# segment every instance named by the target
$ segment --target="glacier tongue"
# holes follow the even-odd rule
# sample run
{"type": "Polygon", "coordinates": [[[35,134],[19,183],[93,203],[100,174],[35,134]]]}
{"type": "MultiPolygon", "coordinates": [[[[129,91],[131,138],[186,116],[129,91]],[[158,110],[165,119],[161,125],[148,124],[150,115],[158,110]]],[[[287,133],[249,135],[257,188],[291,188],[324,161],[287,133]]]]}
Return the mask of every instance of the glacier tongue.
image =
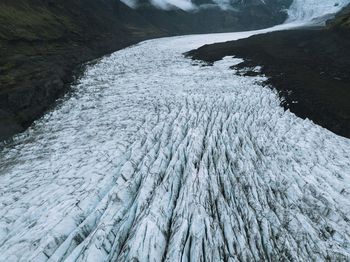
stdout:
{"type": "Polygon", "coordinates": [[[258,32],[176,37],[147,41],[115,53],[90,66],[72,93],[53,111],[41,119],[29,130],[1,151],[0,188],[0,261],[228,261],[279,260],[348,260],[350,253],[350,140],[338,136],[281,108],[278,94],[262,85],[263,77],[245,77],[236,75],[228,68],[240,60],[228,57],[210,67],[185,59],[182,53],[204,44],[247,37],[258,32]]]}
{"type": "Polygon", "coordinates": [[[309,23],[316,19],[318,21],[324,17],[327,19],[327,15],[331,15],[336,13],[346,6],[350,4],[350,0],[294,0],[291,6],[288,11],[288,15],[287,24],[292,22],[297,23],[309,23]]]}

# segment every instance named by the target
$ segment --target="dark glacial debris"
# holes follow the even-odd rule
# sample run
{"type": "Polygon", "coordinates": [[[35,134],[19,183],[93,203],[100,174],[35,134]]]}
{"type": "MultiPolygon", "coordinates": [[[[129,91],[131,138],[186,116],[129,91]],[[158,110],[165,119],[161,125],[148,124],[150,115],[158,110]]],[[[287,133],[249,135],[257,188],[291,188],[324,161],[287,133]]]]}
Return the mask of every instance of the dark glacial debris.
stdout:
{"type": "MultiPolygon", "coordinates": [[[[245,59],[242,63],[234,67],[239,70],[261,66],[261,73],[268,77],[267,84],[277,90],[283,99],[282,105],[301,118],[307,118],[339,135],[350,138],[350,36],[349,9],[342,12],[336,19],[328,23],[327,28],[313,28],[276,32],[260,35],[237,41],[207,45],[187,53],[194,59],[203,60],[210,63],[221,59],[226,56],[234,56],[245,59]]],[[[248,70],[247,74],[255,74],[248,70]]]]}

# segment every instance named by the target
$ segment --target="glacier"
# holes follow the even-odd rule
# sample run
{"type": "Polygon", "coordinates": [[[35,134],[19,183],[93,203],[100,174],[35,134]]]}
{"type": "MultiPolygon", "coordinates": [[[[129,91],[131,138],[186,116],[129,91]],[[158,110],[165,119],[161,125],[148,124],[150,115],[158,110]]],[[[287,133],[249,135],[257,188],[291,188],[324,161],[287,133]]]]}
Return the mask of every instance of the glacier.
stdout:
{"type": "Polygon", "coordinates": [[[149,40],[114,53],[90,65],[70,92],[56,106],[28,130],[3,146],[0,153],[0,261],[225,261],[350,261],[350,140],[336,135],[308,120],[300,119],[280,106],[281,101],[276,91],[264,86],[265,76],[246,77],[237,74],[229,67],[242,61],[233,57],[227,57],[211,66],[185,58],[183,53],[206,44],[238,39],[275,30],[288,29],[296,25],[287,24],[264,30],[238,33],[184,36],[149,40]]]}
{"type": "Polygon", "coordinates": [[[308,23],[313,21],[320,22],[319,20],[321,17],[321,21],[324,21],[323,17],[327,18],[328,16],[336,13],[348,5],[349,5],[350,1],[348,0],[294,0],[288,11],[288,16],[287,23],[297,22],[298,23],[308,23]]]}

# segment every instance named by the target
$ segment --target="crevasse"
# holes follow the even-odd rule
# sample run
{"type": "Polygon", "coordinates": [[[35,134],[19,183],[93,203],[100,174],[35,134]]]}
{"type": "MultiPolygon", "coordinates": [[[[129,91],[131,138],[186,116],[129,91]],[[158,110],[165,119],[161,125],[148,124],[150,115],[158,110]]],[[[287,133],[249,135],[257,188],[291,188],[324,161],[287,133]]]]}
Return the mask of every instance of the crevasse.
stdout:
{"type": "Polygon", "coordinates": [[[247,77],[236,75],[230,68],[238,59],[228,57],[210,67],[184,58],[183,53],[204,44],[237,39],[273,30],[290,28],[290,24],[275,28],[252,32],[175,37],[147,41],[114,53],[87,69],[80,81],[55,109],[38,121],[25,133],[16,137],[13,143],[6,146],[0,153],[0,261],[224,261],[283,260],[348,261],[350,256],[350,155],[350,140],[338,136],[281,108],[278,96],[274,91],[262,86],[263,76],[247,77]]]}

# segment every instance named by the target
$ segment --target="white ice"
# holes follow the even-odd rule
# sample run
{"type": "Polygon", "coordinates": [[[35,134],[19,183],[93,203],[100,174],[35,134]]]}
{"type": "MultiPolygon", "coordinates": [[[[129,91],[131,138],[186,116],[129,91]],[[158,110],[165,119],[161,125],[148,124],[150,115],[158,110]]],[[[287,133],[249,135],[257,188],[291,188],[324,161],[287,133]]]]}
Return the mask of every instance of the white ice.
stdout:
{"type": "Polygon", "coordinates": [[[350,140],[338,136],[307,120],[303,120],[282,108],[277,93],[262,85],[263,77],[246,77],[238,75],[228,68],[240,60],[228,57],[210,67],[186,58],[181,54],[204,44],[236,39],[276,29],[262,31],[226,34],[200,35],[166,38],[148,41],[114,53],[88,68],[80,81],[55,109],[38,121],[26,132],[4,147],[0,153],[0,261],[252,261],[256,260],[287,261],[323,260],[344,261],[350,260],[350,140]]]}
{"type": "Polygon", "coordinates": [[[294,0],[291,6],[288,11],[289,17],[287,21],[289,23],[293,22],[302,23],[306,23],[310,22],[314,20],[318,21],[320,17],[326,17],[336,13],[349,4],[350,2],[349,0],[294,0]]]}

